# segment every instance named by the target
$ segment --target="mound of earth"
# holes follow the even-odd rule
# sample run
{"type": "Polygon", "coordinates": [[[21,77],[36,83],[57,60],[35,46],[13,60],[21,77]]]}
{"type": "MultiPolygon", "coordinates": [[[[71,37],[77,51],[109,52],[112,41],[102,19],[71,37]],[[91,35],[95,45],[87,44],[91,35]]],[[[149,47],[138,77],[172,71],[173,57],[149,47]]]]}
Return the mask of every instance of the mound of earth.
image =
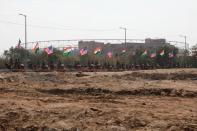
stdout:
{"type": "MultiPolygon", "coordinates": [[[[154,73],[138,72],[131,72],[133,73],[122,75],[123,76],[119,76],[119,78],[130,79],[134,79],[135,81],[135,78],[139,78],[151,80],[197,80],[197,73],[154,73]]],[[[117,74],[116,77],[118,77],[117,74]]]]}
{"type": "Polygon", "coordinates": [[[20,80],[21,79],[17,76],[6,76],[8,77],[4,76],[0,76],[0,83],[10,83],[19,82],[20,80]]]}

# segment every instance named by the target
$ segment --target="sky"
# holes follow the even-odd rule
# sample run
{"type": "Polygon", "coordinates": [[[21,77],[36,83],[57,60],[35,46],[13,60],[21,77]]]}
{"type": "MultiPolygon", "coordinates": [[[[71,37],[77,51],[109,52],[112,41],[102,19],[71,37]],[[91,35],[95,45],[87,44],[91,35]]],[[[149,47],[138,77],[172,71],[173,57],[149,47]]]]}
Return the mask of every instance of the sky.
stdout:
{"type": "Polygon", "coordinates": [[[0,53],[12,46],[17,45],[19,38],[24,42],[24,17],[18,14],[22,13],[27,15],[27,42],[46,40],[83,39],[116,39],[120,38],[124,39],[124,31],[118,27],[127,27],[127,38],[134,39],[157,38],[164,38],[170,41],[184,41],[184,38],[179,35],[187,35],[187,41],[191,46],[197,43],[197,0],[0,0],[0,53]]]}

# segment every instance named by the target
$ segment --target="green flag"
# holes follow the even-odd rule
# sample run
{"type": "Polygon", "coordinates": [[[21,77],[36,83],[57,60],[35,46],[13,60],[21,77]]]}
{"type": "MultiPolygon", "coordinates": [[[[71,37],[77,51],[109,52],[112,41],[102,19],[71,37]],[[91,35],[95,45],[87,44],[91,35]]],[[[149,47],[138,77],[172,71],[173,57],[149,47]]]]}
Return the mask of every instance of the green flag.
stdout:
{"type": "Polygon", "coordinates": [[[94,52],[95,55],[101,55],[102,53],[102,49],[99,47],[95,49],[94,52]]]}
{"type": "Polygon", "coordinates": [[[73,53],[73,48],[71,47],[65,47],[64,50],[63,55],[66,56],[71,56],[73,53]]]}

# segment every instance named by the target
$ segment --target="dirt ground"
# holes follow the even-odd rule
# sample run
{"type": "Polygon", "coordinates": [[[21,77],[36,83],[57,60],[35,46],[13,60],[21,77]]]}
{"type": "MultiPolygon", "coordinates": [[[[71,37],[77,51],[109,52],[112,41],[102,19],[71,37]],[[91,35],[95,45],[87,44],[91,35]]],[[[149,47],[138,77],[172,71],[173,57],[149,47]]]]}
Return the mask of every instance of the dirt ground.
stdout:
{"type": "Polygon", "coordinates": [[[197,131],[197,69],[164,69],[162,70],[130,71],[120,72],[85,72],[81,73],[77,72],[4,72],[0,73],[0,131],[84,131],[141,131],[197,131]]]}

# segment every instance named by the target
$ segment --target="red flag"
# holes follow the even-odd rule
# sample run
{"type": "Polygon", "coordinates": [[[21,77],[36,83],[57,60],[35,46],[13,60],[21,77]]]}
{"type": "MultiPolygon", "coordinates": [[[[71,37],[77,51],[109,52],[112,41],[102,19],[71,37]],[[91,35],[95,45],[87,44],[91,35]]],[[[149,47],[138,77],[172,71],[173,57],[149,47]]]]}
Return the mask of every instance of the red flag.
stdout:
{"type": "Polygon", "coordinates": [[[156,57],[156,53],[152,53],[150,56],[150,58],[155,58],[156,57]]]}
{"type": "Polygon", "coordinates": [[[113,54],[111,51],[107,53],[108,58],[112,58],[113,54]]]}
{"type": "Polygon", "coordinates": [[[163,49],[160,53],[161,57],[162,56],[166,53],[165,52],[163,49]]]}
{"type": "Polygon", "coordinates": [[[86,47],[81,49],[80,50],[80,55],[83,56],[87,54],[88,52],[86,47]]]}
{"type": "Polygon", "coordinates": [[[174,54],[172,53],[170,53],[168,54],[169,58],[173,58],[174,56],[174,54]]]}
{"type": "Polygon", "coordinates": [[[52,45],[48,47],[43,50],[49,55],[53,53],[53,49],[52,45]]]}
{"type": "Polygon", "coordinates": [[[102,50],[100,47],[98,47],[94,50],[94,54],[101,54],[102,50]]]}

